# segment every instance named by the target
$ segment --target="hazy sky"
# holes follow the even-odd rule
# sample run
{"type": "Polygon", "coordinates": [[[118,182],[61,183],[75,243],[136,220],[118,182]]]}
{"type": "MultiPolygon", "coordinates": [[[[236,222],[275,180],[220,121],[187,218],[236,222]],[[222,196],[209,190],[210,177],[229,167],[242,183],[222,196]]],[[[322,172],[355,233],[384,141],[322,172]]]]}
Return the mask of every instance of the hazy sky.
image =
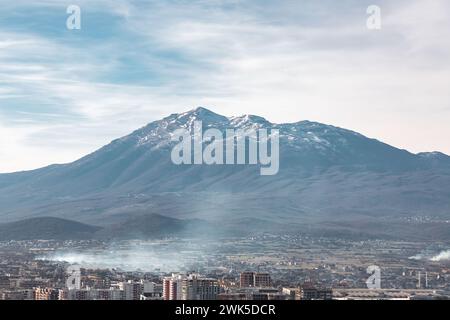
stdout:
{"type": "Polygon", "coordinates": [[[40,0],[0,0],[0,172],[30,169],[50,164],[72,161],[149,122],[175,112],[182,112],[197,106],[204,106],[224,115],[258,114],[273,122],[294,122],[306,119],[341,126],[413,152],[437,150],[450,153],[450,0],[370,0],[250,1],[228,0],[178,1],[40,0]],[[366,28],[367,7],[372,4],[381,6],[382,30],[370,30],[366,28]],[[81,30],[66,29],[67,7],[73,3],[81,7],[81,30]]]}

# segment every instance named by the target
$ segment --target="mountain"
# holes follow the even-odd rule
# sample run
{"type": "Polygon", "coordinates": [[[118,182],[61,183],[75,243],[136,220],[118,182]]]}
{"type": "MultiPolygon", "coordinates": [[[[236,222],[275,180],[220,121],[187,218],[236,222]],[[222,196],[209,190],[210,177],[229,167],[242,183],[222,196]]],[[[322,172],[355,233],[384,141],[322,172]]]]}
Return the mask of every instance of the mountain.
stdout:
{"type": "Polygon", "coordinates": [[[35,239],[44,240],[64,240],[87,239],[91,239],[96,232],[101,229],[101,228],[65,219],[50,217],[41,217],[39,218],[32,218],[9,223],[0,224],[0,241],[17,240],[31,240],[35,239]]]}
{"type": "Polygon", "coordinates": [[[97,239],[109,240],[126,239],[147,239],[165,237],[175,235],[193,236],[199,230],[214,229],[207,223],[200,220],[182,220],[155,214],[131,216],[122,222],[103,227],[94,226],[71,220],[52,217],[42,217],[25,219],[13,222],[0,224],[0,241],[19,240],[74,240],[97,239]]]}
{"type": "Polygon", "coordinates": [[[100,230],[95,234],[95,238],[104,239],[147,239],[171,236],[176,235],[193,236],[197,234],[202,235],[202,233],[198,233],[199,229],[204,232],[207,230],[212,230],[213,226],[204,221],[196,219],[192,220],[185,220],[173,218],[156,214],[141,214],[143,215],[131,216],[124,221],[110,225],[100,230]]]}
{"type": "MultiPolygon", "coordinates": [[[[383,222],[403,221],[410,216],[430,216],[436,221],[448,219],[450,215],[450,157],[437,152],[415,154],[394,147],[352,131],[315,122],[303,121],[292,123],[274,124],[259,116],[249,115],[228,118],[201,107],[190,111],[165,117],[133,132],[72,163],[48,166],[37,170],[0,175],[0,223],[26,218],[52,215],[61,218],[73,218],[86,223],[100,225],[106,228],[122,223],[132,217],[150,217],[158,215],[175,219],[200,219],[214,225],[240,226],[244,219],[247,230],[296,230],[306,232],[313,230],[317,233],[335,231],[339,234],[345,233],[350,229],[375,236],[384,233],[383,222]],[[170,140],[175,129],[184,128],[192,131],[195,120],[201,120],[204,128],[233,129],[263,128],[278,129],[280,133],[280,168],[277,175],[261,177],[258,165],[173,165],[169,154],[175,143],[170,140]],[[370,225],[379,227],[371,229],[370,225]]],[[[427,229],[418,227],[406,228],[400,223],[394,235],[406,238],[427,229]]],[[[448,225],[443,225],[441,234],[448,235],[448,225]]]]}

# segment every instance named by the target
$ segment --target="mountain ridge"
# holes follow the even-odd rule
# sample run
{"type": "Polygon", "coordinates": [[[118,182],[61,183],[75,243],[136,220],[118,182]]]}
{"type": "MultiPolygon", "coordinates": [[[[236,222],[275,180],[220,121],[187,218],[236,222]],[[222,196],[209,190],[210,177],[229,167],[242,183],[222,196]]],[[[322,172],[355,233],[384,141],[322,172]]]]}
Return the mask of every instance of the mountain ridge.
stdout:
{"type": "MultiPolygon", "coordinates": [[[[379,142],[385,145],[398,150],[403,151],[415,156],[419,156],[423,158],[435,158],[444,159],[450,163],[450,156],[442,152],[438,151],[423,152],[415,153],[411,152],[406,149],[401,149],[391,145],[384,143],[377,139],[365,136],[353,130],[309,120],[303,120],[295,122],[279,123],[273,123],[262,117],[251,114],[244,114],[240,116],[236,116],[226,117],[216,113],[204,107],[197,107],[197,108],[181,113],[174,113],[160,120],[153,121],[135,130],[129,134],[111,141],[107,144],[92,152],[82,157],[71,162],[59,164],[50,164],[41,168],[5,173],[0,173],[0,176],[24,174],[44,169],[65,166],[78,163],[80,161],[90,156],[111,145],[133,137],[152,128],[153,124],[158,124],[164,121],[173,120],[174,116],[178,119],[189,116],[200,116],[198,119],[202,120],[201,115],[207,115],[207,118],[216,117],[227,124],[230,124],[230,127],[236,127],[236,120],[241,119],[254,119],[249,123],[260,122],[270,125],[274,128],[277,128],[285,126],[302,126],[308,128],[318,127],[321,129],[333,129],[365,138],[374,141],[379,142]]],[[[216,124],[221,122],[216,120],[216,124]]]]}
{"type": "Polygon", "coordinates": [[[235,221],[242,218],[261,219],[286,225],[305,224],[319,225],[325,221],[344,218],[349,220],[393,216],[417,215],[450,216],[450,157],[438,152],[413,154],[350,130],[305,120],[286,124],[274,124],[259,116],[249,115],[226,117],[204,108],[198,108],[183,113],[173,114],[148,124],[71,163],[50,166],[27,172],[0,174],[0,222],[51,214],[62,218],[75,217],[82,222],[107,225],[110,217],[122,217],[124,221],[133,214],[150,212],[173,218],[192,219],[200,218],[214,223],[226,220],[235,221]],[[258,167],[249,165],[215,166],[175,165],[171,163],[170,152],[173,144],[170,133],[181,127],[191,129],[195,120],[201,120],[204,128],[275,128],[280,130],[280,172],[274,176],[260,176],[258,167]]]}
{"type": "Polygon", "coordinates": [[[36,218],[31,218],[8,223],[4,223],[0,224],[0,241],[11,240],[74,240],[91,239],[93,234],[101,229],[100,227],[89,225],[71,220],[52,217],[38,217],[36,218]]]}

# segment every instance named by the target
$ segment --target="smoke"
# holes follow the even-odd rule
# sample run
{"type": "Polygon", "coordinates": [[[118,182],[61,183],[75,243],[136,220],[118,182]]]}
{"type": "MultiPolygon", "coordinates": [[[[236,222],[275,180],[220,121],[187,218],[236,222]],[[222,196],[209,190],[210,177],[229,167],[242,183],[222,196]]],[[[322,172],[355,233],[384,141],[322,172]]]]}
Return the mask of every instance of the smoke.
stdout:
{"type": "Polygon", "coordinates": [[[420,253],[413,256],[409,257],[409,259],[414,260],[426,260],[436,262],[445,261],[450,260],[450,250],[444,250],[437,254],[433,254],[429,252],[425,253],[420,253]]]}
{"type": "Polygon", "coordinates": [[[164,243],[160,242],[131,241],[111,244],[106,248],[87,248],[82,251],[73,249],[62,249],[40,257],[37,259],[61,262],[67,262],[71,264],[77,264],[84,268],[119,269],[126,271],[138,271],[152,272],[156,271],[165,272],[171,272],[184,271],[189,268],[192,264],[200,260],[199,257],[200,252],[196,252],[194,246],[188,251],[180,246],[179,242],[164,243]]]}
{"type": "Polygon", "coordinates": [[[90,252],[84,253],[72,252],[56,253],[42,257],[42,259],[61,262],[67,262],[71,264],[77,264],[84,268],[121,269],[127,271],[137,271],[135,270],[149,271],[162,270],[160,271],[179,270],[183,263],[178,259],[159,258],[148,254],[143,254],[135,252],[125,252],[123,251],[119,253],[104,252],[100,253],[90,252]]]}
{"type": "Polygon", "coordinates": [[[445,250],[434,256],[429,259],[432,261],[437,261],[435,262],[450,260],[450,250],[445,250]]]}

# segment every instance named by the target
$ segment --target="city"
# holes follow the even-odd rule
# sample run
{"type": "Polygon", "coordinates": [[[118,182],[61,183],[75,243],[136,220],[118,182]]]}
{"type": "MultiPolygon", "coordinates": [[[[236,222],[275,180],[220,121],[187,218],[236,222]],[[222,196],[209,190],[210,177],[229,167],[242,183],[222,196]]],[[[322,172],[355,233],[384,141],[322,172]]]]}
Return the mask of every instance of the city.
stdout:
{"type": "Polygon", "coordinates": [[[22,311],[45,317],[75,315],[81,319],[92,317],[89,306],[123,319],[133,316],[161,319],[291,319],[306,318],[308,309],[316,319],[331,311],[332,316],[386,318],[386,306],[393,306],[405,318],[422,312],[427,319],[450,300],[450,27],[449,0],[351,0],[341,1],[321,0],[148,0],[0,1],[0,319],[19,318],[22,311]]]}
{"type": "Polygon", "coordinates": [[[397,242],[382,240],[358,241],[304,237],[296,235],[277,235],[265,234],[260,236],[211,240],[170,238],[148,241],[137,240],[108,243],[96,240],[62,241],[43,240],[23,241],[4,241],[0,243],[0,299],[5,300],[332,300],[440,300],[450,298],[450,261],[420,258],[438,251],[446,244],[432,244],[397,242]],[[375,264],[381,267],[381,288],[368,288],[366,282],[369,277],[366,266],[375,264]],[[77,266],[80,270],[78,284],[68,285],[70,266],[77,266]],[[137,245],[144,248],[151,247],[150,256],[130,251],[137,245]]]}

